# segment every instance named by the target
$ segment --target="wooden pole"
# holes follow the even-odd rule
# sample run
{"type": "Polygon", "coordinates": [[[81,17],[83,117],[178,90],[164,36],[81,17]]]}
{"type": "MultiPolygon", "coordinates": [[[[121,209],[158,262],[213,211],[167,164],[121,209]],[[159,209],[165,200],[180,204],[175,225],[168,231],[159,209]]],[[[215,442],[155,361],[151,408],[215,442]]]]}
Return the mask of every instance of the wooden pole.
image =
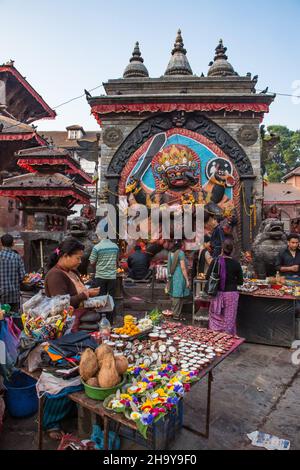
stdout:
{"type": "Polygon", "coordinates": [[[43,251],[43,242],[44,241],[40,240],[40,254],[41,264],[41,268],[44,269],[43,251]]]}

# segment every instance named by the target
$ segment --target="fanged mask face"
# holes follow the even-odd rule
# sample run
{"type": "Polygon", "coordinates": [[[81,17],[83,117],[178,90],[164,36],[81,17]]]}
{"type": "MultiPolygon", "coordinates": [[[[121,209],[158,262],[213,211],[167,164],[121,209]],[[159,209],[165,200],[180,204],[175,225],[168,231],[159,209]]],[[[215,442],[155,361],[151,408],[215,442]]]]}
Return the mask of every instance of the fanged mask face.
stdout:
{"type": "Polygon", "coordinates": [[[183,188],[188,186],[189,184],[189,179],[187,175],[187,174],[189,170],[186,166],[182,167],[176,165],[176,166],[167,170],[165,174],[168,181],[170,187],[177,188],[183,188]]]}

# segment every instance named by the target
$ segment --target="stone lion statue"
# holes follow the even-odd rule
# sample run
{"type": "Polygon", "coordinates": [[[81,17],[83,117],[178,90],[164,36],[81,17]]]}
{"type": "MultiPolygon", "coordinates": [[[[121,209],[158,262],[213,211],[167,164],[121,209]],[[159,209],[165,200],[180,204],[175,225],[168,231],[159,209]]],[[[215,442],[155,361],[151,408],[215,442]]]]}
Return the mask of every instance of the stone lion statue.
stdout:
{"type": "Polygon", "coordinates": [[[85,246],[84,255],[83,255],[81,264],[77,270],[82,274],[87,274],[89,266],[89,257],[91,253],[93,247],[98,241],[94,230],[93,230],[89,220],[85,217],[80,216],[72,218],[68,222],[68,235],[76,238],[85,246]]]}
{"type": "Polygon", "coordinates": [[[266,277],[275,275],[276,271],[275,266],[275,260],[280,251],[287,247],[287,242],[286,235],[284,232],[284,225],[280,220],[269,218],[262,221],[259,231],[252,245],[253,265],[255,271],[259,279],[265,279],[266,277]]]}

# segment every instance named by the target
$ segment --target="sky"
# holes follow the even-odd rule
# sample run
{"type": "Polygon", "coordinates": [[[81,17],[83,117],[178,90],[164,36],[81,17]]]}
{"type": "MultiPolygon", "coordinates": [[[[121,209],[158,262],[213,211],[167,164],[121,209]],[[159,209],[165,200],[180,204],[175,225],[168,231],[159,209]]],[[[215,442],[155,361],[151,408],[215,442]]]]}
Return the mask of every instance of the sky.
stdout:
{"type": "MultiPolygon", "coordinates": [[[[270,92],[300,95],[300,0],[253,0],[249,2],[236,0],[95,0],[0,0],[1,33],[0,50],[0,64],[13,58],[16,67],[21,73],[52,108],[83,93],[84,88],[89,90],[112,78],[120,78],[131,56],[135,41],[139,41],[142,55],[151,77],[158,77],[164,74],[178,29],[181,28],[188,59],[195,75],[207,74],[208,64],[214,57],[214,50],[221,37],[227,47],[228,60],[241,76],[248,72],[259,76],[257,88],[261,90],[268,86],[270,92]]],[[[84,97],[57,108],[57,119],[36,121],[39,130],[64,130],[67,125],[80,124],[87,130],[98,130],[98,125],[90,113],[90,109],[84,97]]],[[[270,113],[265,115],[265,124],[283,124],[294,130],[300,129],[300,100],[278,95],[270,109],[270,113]]],[[[101,87],[91,93],[94,97],[103,94],[105,90],[101,87]]]]}

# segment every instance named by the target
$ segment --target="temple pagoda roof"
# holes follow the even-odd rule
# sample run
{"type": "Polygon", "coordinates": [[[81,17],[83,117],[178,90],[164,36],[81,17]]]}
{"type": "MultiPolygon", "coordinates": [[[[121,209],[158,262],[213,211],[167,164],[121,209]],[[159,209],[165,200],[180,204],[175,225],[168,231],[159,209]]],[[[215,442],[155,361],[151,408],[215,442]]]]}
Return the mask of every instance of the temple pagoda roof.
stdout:
{"type": "Polygon", "coordinates": [[[33,173],[37,172],[44,173],[51,173],[59,172],[66,173],[73,176],[76,182],[82,184],[92,184],[92,181],[89,175],[83,171],[78,161],[69,154],[68,150],[55,148],[51,146],[41,146],[22,150],[16,153],[17,163],[19,167],[33,173]]]}
{"type": "Polygon", "coordinates": [[[10,61],[0,66],[0,80],[5,83],[6,107],[7,110],[13,117],[22,122],[31,123],[40,119],[53,119],[56,117],[56,113],[44,100],[20,73],[14,66],[14,61],[10,61]]]}
{"type": "Polygon", "coordinates": [[[28,140],[35,137],[39,145],[45,145],[46,141],[39,135],[33,127],[27,124],[23,124],[11,117],[6,116],[0,112],[0,124],[1,128],[0,135],[0,141],[24,140],[28,140]]]}
{"type": "Polygon", "coordinates": [[[4,180],[2,185],[0,187],[0,196],[3,196],[18,199],[24,203],[29,198],[33,198],[36,200],[40,200],[47,199],[50,207],[49,198],[59,198],[66,201],[66,207],[69,209],[76,204],[88,204],[90,199],[89,193],[81,186],[77,184],[69,178],[59,173],[50,173],[46,174],[36,173],[28,173],[30,174],[20,175],[4,180]]]}
{"type": "Polygon", "coordinates": [[[9,173],[14,172],[19,172],[16,162],[15,153],[19,151],[22,148],[46,145],[46,140],[38,134],[34,128],[26,124],[20,123],[11,117],[9,117],[7,113],[1,109],[0,112],[0,180],[4,177],[8,177],[9,173]]]}

